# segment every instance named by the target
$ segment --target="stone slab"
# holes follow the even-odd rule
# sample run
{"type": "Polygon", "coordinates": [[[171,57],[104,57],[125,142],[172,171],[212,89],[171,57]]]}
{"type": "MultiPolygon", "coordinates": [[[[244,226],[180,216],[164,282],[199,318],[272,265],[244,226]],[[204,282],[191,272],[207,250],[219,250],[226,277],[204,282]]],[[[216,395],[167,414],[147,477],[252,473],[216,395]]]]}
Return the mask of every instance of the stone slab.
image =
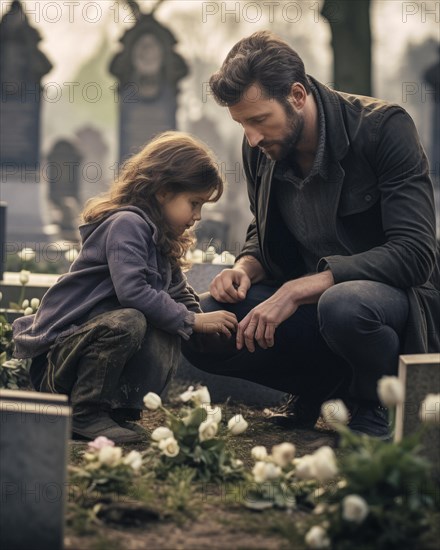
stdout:
{"type": "MultiPolygon", "coordinates": [[[[400,355],[398,376],[405,388],[405,402],[396,409],[396,422],[395,441],[399,441],[405,436],[413,434],[422,428],[422,423],[419,418],[420,405],[428,394],[440,394],[440,354],[415,354],[413,355],[400,355]]],[[[436,472],[440,474],[440,430],[438,425],[432,425],[423,433],[422,444],[424,448],[424,454],[434,466],[436,472]]],[[[440,403],[436,406],[440,407],[440,403]]]]}
{"type": "Polygon", "coordinates": [[[68,438],[70,434],[70,409],[67,405],[67,396],[22,391],[0,390],[0,478],[1,500],[0,529],[0,548],[11,550],[60,550],[63,546],[65,505],[67,490],[67,460],[68,438]]]}

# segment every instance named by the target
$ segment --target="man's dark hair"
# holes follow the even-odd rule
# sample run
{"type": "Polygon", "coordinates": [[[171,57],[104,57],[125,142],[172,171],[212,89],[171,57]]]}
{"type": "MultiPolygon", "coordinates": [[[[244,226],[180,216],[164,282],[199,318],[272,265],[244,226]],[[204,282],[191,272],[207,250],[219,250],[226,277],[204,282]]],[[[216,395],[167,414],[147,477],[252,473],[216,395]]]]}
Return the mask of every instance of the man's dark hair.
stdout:
{"type": "Polygon", "coordinates": [[[231,106],[239,102],[246,91],[252,84],[258,84],[267,98],[276,99],[283,103],[290,91],[292,84],[296,82],[302,83],[308,95],[311,91],[305,71],[304,63],[297,53],[284,41],[268,31],[261,31],[239,41],[229,52],[219,71],[211,76],[209,83],[217,103],[223,106],[231,106]]]}

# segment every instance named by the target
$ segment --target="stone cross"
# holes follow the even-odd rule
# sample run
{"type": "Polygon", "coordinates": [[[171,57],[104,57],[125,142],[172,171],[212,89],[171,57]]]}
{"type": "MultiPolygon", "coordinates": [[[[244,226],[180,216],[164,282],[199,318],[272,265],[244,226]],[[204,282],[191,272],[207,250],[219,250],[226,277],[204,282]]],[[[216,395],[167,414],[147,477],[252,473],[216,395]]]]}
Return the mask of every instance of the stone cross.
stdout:
{"type": "MultiPolygon", "coordinates": [[[[427,394],[440,394],[440,354],[424,354],[404,355],[400,356],[399,369],[399,378],[405,387],[405,402],[397,407],[396,416],[396,422],[395,441],[400,441],[402,437],[410,435],[422,428],[422,423],[419,417],[419,412],[421,405],[427,394]]],[[[425,430],[422,441],[424,449],[424,454],[432,463],[437,476],[440,476],[440,430],[438,425],[434,425],[425,430]]],[[[431,413],[439,415],[440,403],[437,403],[437,409],[431,413]]]]}
{"type": "Polygon", "coordinates": [[[70,408],[67,404],[67,396],[26,391],[0,390],[0,493],[1,503],[0,526],[0,548],[11,550],[37,549],[52,550],[60,550],[63,546],[65,503],[67,491],[67,444],[70,433],[70,408]]]}

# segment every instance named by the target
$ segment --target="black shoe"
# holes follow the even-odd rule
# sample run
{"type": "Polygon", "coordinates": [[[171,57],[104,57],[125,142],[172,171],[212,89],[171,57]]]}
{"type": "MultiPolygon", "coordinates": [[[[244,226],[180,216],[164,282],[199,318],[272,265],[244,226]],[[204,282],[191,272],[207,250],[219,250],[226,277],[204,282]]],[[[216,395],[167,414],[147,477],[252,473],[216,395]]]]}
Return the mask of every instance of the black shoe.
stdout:
{"type": "Polygon", "coordinates": [[[313,402],[307,399],[303,396],[292,395],[290,394],[285,402],[278,407],[271,409],[268,408],[264,409],[263,414],[266,419],[278,425],[283,427],[305,429],[313,429],[320,415],[320,411],[321,403],[313,402]]]}
{"type": "Polygon", "coordinates": [[[388,409],[375,402],[356,402],[351,409],[351,419],[348,426],[351,431],[358,434],[364,434],[385,441],[391,441],[392,437],[390,430],[388,418],[388,409]]]}
{"type": "Polygon", "coordinates": [[[103,412],[96,415],[91,415],[81,418],[73,416],[72,423],[72,439],[93,440],[99,436],[104,436],[111,440],[116,444],[133,443],[141,441],[141,436],[133,431],[122,427],[103,412]]]}
{"type": "Polygon", "coordinates": [[[138,409],[130,408],[118,408],[116,409],[112,409],[110,413],[110,417],[121,427],[127,430],[130,430],[142,436],[146,436],[148,433],[144,428],[135,422],[142,419],[142,410],[138,409]]]}

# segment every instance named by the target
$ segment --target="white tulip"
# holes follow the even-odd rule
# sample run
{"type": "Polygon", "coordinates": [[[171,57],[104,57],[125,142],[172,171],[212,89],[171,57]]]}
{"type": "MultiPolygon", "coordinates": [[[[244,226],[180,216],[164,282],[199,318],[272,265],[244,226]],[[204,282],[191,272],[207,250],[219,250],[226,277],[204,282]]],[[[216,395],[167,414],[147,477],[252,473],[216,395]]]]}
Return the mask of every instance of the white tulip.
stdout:
{"type": "Polygon", "coordinates": [[[39,307],[40,303],[40,300],[38,298],[34,298],[30,300],[30,305],[33,310],[35,310],[39,307]]]}
{"type": "Polygon", "coordinates": [[[316,479],[322,482],[328,481],[334,478],[338,474],[338,469],[336,461],[336,457],[334,451],[329,446],[324,446],[319,449],[312,455],[314,459],[314,465],[315,475],[316,479]]]}
{"type": "Polygon", "coordinates": [[[251,453],[252,458],[257,461],[263,461],[267,456],[267,452],[266,447],[262,446],[256,446],[252,448],[251,453]]]}
{"type": "Polygon", "coordinates": [[[440,424],[440,394],[428,394],[424,400],[421,404],[419,412],[419,417],[422,422],[432,424],[440,424]]]}
{"type": "Polygon", "coordinates": [[[238,414],[234,416],[228,421],[228,428],[232,435],[238,435],[242,433],[247,429],[248,425],[247,421],[245,420],[241,414],[238,414]]]}
{"type": "Polygon", "coordinates": [[[305,541],[309,548],[317,549],[321,549],[330,548],[330,540],[324,528],[320,526],[313,526],[307,533],[305,537],[305,541]]]}
{"type": "Polygon", "coordinates": [[[215,421],[208,420],[201,423],[198,429],[200,441],[204,441],[209,440],[214,438],[217,433],[218,429],[218,425],[215,421]]]}
{"type": "Polygon", "coordinates": [[[346,425],[349,420],[349,416],[348,411],[343,401],[339,399],[325,402],[321,408],[321,413],[325,421],[329,425],[346,425]]]}
{"type": "Polygon", "coordinates": [[[149,392],[143,397],[144,404],[147,409],[154,410],[158,409],[162,404],[162,402],[160,396],[153,392],[149,392]]]}
{"type": "Polygon", "coordinates": [[[36,256],[35,251],[31,248],[22,248],[17,254],[22,261],[32,261],[35,257],[36,256]]]}
{"type": "Polygon", "coordinates": [[[380,400],[385,407],[392,407],[397,405],[403,403],[404,399],[404,390],[402,382],[398,378],[394,376],[383,376],[378,382],[378,387],[377,389],[380,400]]]}
{"type": "Polygon", "coordinates": [[[287,466],[294,458],[296,449],[294,445],[288,442],[285,442],[278,445],[273,446],[272,449],[271,455],[273,462],[283,468],[287,466]]]}
{"type": "Polygon", "coordinates": [[[203,259],[204,255],[203,251],[200,249],[194,249],[196,250],[192,251],[191,260],[194,263],[203,263],[203,259]]]}
{"type": "Polygon", "coordinates": [[[180,450],[177,440],[173,436],[165,439],[160,440],[158,444],[159,448],[165,456],[171,457],[175,457],[179,454],[180,450]]]}
{"type": "Polygon", "coordinates": [[[192,397],[194,389],[194,386],[189,386],[187,390],[181,394],[180,393],[179,399],[183,402],[188,402],[192,397]]]}
{"type": "Polygon", "coordinates": [[[78,257],[79,253],[75,248],[69,248],[64,254],[65,259],[69,262],[71,263],[78,257]]]}
{"type": "Polygon", "coordinates": [[[138,471],[141,468],[142,464],[142,456],[138,451],[132,450],[123,460],[123,464],[130,466],[134,471],[138,471]]]}
{"type": "Polygon", "coordinates": [[[252,470],[253,477],[256,483],[263,483],[266,481],[277,479],[281,474],[282,472],[280,467],[273,464],[273,463],[261,461],[257,461],[252,470]]]}
{"type": "Polygon", "coordinates": [[[212,259],[211,263],[214,265],[223,265],[223,262],[222,255],[216,254],[214,254],[212,258],[212,259]]]}
{"type": "Polygon", "coordinates": [[[212,262],[212,261],[216,255],[216,250],[215,246],[210,245],[212,246],[207,247],[204,257],[204,262],[208,263],[212,262]]]}
{"type": "Polygon", "coordinates": [[[223,259],[223,263],[229,265],[233,265],[235,262],[236,258],[233,254],[228,251],[225,251],[222,255],[223,259]]]}
{"type": "Polygon", "coordinates": [[[201,387],[194,391],[192,396],[191,399],[197,407],[198,406],[205,405],[211,403],[211,399],[209,391],[207,387],[205,386],[201,386],[201,387]]]}
{"type": "Polygon", "coordinates": [[[30,315],[34,313],[33,309],[31,307],[27,307],[24,311],[23,315],[30,315]]]}
{"type": "Polygon", "coordinates": [[[119,447],[115,447],[108,445],[103,447],[99,450],[98,459],[101,464],[104,464],[112,467],[119,463],[122,456],[122,449],[119,447]]]}
{"type": "Polygon", "coordinates": [[[296,478],[307,480],[314,479],[316,474],[315,467],[315,457],[312,455],[305,455],[297,460],[295,464],[295,468],[296,478]]]}
{"type": "Polygon", "coordinates": [[[159,441],[170,437],[174,437],[174,436],[173,432],[168,428],[163,426],[157,428],[152,432],[151,437],[154,441],[159,441]]]}
{"type": "Polygon", "coordinates": [[[220,407],[218,406],[212,406],[208,404],[202,404],[201,407],[205,409],[207,413],[207,420],[210,420],[217,423],[217,424],[221,422],[222,416],[222,412],[220,407]]]}
{"type": "Polygon", "coordinates": [[[24,299],[26,300],[23,300],[22,305],[22,309],[25,309],[30,306],[30,303],[28,299],[24,299]]]}
{"type": "Polygon", "coordinates": [[[342,517],[347,521],[353,522],[358,524],[362,523],[367,516],[369,512],[369,508],[367,502],[363,498],[355,494],[345,496],[342,502],[342,517]]]}
{"type": "Polygon", "coordinates": [[[20,284],[25,285],[29,282],[30,272],[31,271],[25,270],[21,270],[19,276],[19,280],[20,284]]]}

